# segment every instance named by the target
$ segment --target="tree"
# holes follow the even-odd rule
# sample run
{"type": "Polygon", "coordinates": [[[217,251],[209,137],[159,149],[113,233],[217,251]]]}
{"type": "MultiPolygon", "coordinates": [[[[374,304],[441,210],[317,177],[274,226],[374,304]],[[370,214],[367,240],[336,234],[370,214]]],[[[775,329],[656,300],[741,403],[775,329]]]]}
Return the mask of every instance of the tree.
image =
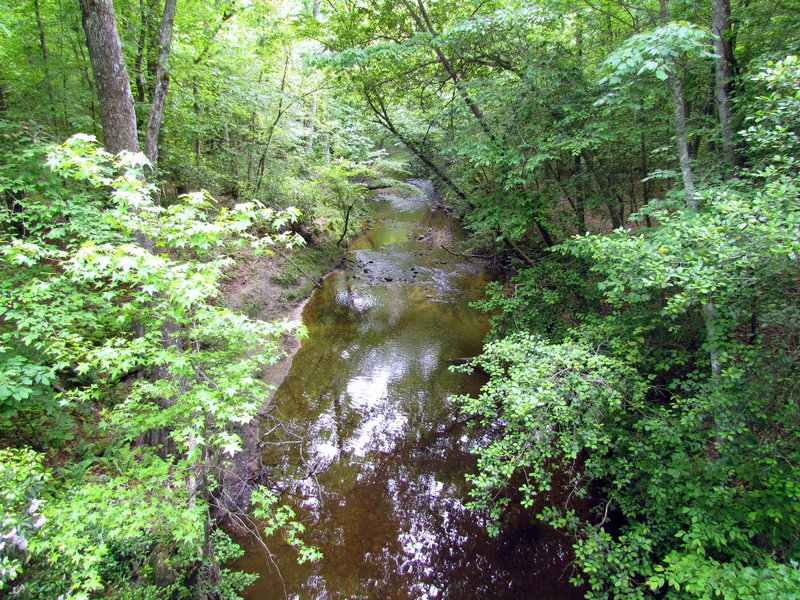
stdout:
{"type": "MultiPolygon", "coordinates": [[[[800,181],[792,152],[797,141],[796,57],[790,57],[759,70],[751,82],[764,85],[748,108],[753,125],[743,136],[759,165],[697,192],[700,211],[685,202],[685,189],[645,208],[657,226],[575,237],[557,250],[600,277],[596,284],[581,271],[580,296],[601,292],[605,301],[595,309],[571,314],[576,326],[528,325],[538,333],[501,331],[475,363],[491,375],[480,396],[463,400],[465,411],[492,431],[477,448],[479,467],[473,479],[475,504],[499,520],[512,496],[539,511],[540,516],[576,535],[576,559],[583,573],[575,579],[588,584],[590,598],[645,598],[652,593],[685,598],[724,597],[766,598],[791,595],[800,581],[796,528],[800,515],[793,499],[800,475],[795,465],[797,434],[793,419],[796,392],[786,377],[796,366],[796,306],[786,298],[796,271],[798,212],[794,201],[800,181]],[[565,504],[541,509],[541,491],[553,484],[553,464],[568,475],[569,498],[601,487],[603,499],[587,519],[565,504]],[[702,308],[713,303],[715,332],[710,332],[702,308]],[[501,492],[506,487],[517,488],[507,496],[501,492]]],[[[525,301],[552,318],[560,307],[546,291],[531,295],[529,283],[504,302],[509,329],[524,321],[525,301]]]]}
{"type": "Polygon", "coordinates": [[[81,0],[82,19],[98,97],[106,147],[112,153],[126,151],[137,152],[139,147],[133,98],[117,29],[116,17],[112,0],[81,0]]]}
{"type": "MultiPolygon", "coordinates": [[[[279,213],[252,202],[224,208],[202,193],[186,196],[165,209],[153,201],[153,187],[140,175],[146,160],[140,155],[112,156],[88,136],[78,136],[51,150],[49,162],[68,182],[60,183],[40,170],[22,189],[37,192],[20,198],[25,234],[21,239],[13,216],[3,212],[0,298],[2,363],[13,380],[0,379],[0,403],[3,419],[60,423],[63,432],[31,432],[31,442],[52,453],[51,444],[63,445],[79,422],[94,410],[91,437],[61,451],[75,454],[49,488],[41,489],[34,468],[24,502],[46,496],[45,527],[16,528],[28,541],[24,576],[10,585],[30,591],[31,597],[52,594],[75,598],[105,589],[131,589],[137,579],[157,598],[194,587],[197,598],[224,585],[239,586],[250,580],[228,572],[221,565],[232,545],[214,525],[215,498],[224,464],[239,448],[238,426],[252,419],[264,399],[265,386],[256,375],[262,365],[278,359],[278,336],[298,324],[258,322],[214,305],[223,264],[219,250],[297,242],[296,235],[278,231],[293,220],[295,212],[279,213]],[[154,429],[167,432],[176,452],[165,456],[142,441],[154,429]],[[194,346],[163,343],[162,331],[171,322],[194,346]],[[131,242],[134,230],[142,232],[165,251],[155,255],[131,242]],[[165,375],[155,380],[145,375],[157,363],[165,375]],[[135,335],[134,322],[148,322],[145,335],[135,335]],[[151,557],[158,567],[150,571],[145,565],[151,557]],[[248,230],[275,231],[258,237],[248,230]]],[[[9,514],[18,519],[17,497],[9,514]]],[[[285,514],[281,525],[292,526],[285,514]]]]}
{"type": "Polygon", "coordinates": [[[378,175],[377,173],[364,165],[357,164],[351,161],[340,160],[318,169],[319,181],[322,191],[324,202],[332,204],[338,211],[342,220],[341,233],[336,243],[339,247],[348,235],[352,215],[363,201],[366,195],[366,187],[363,183],[351,182],[352,179],[378,175]]]}
{"type": "Polygon", "coordinates": [[[155,75],[155,82],[146,132],[145,143],[145,154],[155,168],[158,160],[158,143],[159,133],[163,119],[164,107],[169,87],[170,74],[169,65],[169,59],[177,0],[165,0],[163,14],[159,28],[157,65],[155,75]]]}
{"type": "Polygon", "coordinates": [[[721,138],[723,155],[730,169],[737,165],[733,135],[731,99],[735,67],[735,61],[731,39],[730,0],[712,0],[712,31],[715,54],[715,92],[720,125],[721,138]]]}

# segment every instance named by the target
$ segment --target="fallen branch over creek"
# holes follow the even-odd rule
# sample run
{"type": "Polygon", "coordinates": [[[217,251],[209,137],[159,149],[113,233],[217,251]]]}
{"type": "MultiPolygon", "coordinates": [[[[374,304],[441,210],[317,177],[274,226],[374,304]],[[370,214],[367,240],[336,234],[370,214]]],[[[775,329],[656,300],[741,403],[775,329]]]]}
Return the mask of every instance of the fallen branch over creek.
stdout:
{"type": "Polygon", "coordinates": [[[454,256],[463,258],[470,259],[494,260],[493,257],[477,254],[472,254],[458,253],[454,252],[443,245],[440,245],[441,248],[450,254],[454,256]]]}

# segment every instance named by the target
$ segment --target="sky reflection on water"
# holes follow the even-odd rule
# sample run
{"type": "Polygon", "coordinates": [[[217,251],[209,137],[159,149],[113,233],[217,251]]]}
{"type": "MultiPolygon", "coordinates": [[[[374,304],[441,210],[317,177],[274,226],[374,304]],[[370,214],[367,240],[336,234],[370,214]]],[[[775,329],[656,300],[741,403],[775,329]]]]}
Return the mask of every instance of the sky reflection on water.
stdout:
{"type": "Polygon", "coordinates": [[[247,591],[246,600],[282,599],[286,596],[300,600],[505,599],[570,600],[581,596],[566,583],[570,573],[568,543],[562,536],[519,515],[510,515],[511,524],[496,539],[486,536],[480,516],[464,506],[468,490],[463,475],[475,467],[469,451],[474,434],[458,422],[457,410],[449,395],[476,391],[481,377],[450,373],[450,359],[477,355],[487,328],[486,318],[467,305],[481,295],[487,277],[479,264],[444,251],[429,239],[452,239],[456,253],[463,247],[463,234],[455,222],[420,199],[394,197],[372,204],[373,227],[351,245],[345,270],[329,276],[308,304],[303,317],[310,331],[274,401],[277,416],[293,434],[290,445],[270,446],[264,461],[308,528],[305,539],[321,549],[325,558],[313,565],[296,565],[294,550],[277,540],[269,540],[284,583],[256,546],[234,566],[263,574],[259,581],[247,591]]]}

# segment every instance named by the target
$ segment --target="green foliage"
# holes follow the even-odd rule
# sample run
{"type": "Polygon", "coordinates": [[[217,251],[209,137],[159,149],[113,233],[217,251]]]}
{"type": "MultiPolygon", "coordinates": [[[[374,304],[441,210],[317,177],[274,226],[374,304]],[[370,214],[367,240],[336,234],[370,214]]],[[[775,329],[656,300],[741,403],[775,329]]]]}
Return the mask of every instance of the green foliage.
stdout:
{"type": "Polygon", "coordinates": [[[800,139],[797,134],[800,116],[800,96],[797,91],[800,84],[800,61],[797,56],[791,55],[780,61],[768,61],[766,65],[752,76],[752,81],[759,85],[758,94],[751,100],[746,120],[750,125],[741,134],[748,144],[752,158],[756,161],[756,168],[767,168],[766,176],[777,169],[796,173],[797,169],[796,157],[800,148],[800,139]]]}
{"type": "Polygon", "coordinates": [[[568,263],[554,254],[547,254],[537,258],[535,266],[520,268],[505,286],[497,282],[489,282],[483,299],[472,304],[476,307],[491,314],[492,336],[502,336],[515,331],[533,332],[555,340],[560,339],[568,333],[569,327],[583,315],[592,313],[598,306],[599,294],[593,282],[587,280],[580,268],[568,263]]]}
{"type": "MultiPolygon", "coordinates": [[[[554,250],[577,259],[599,278],[585,281],[604,301],[587,307],[578,326],[563,324],[552,331],[553,341],[500,329],[497,337],[474,362],[489,374],[490,381],[476,398],[461,398],[464,410],[488,430],[487,441],[477,448],[479,472],[473,477],[475,506],[487,510],[496,531],[511,498],[539,511],[541,517],[575,535],[576,583],[586,584],[589,598],[754,598],[795,597],[800,569],[800,482],[796,384],[798,317],[796,287],[798,178],[792,157],[785,152],[794,145],[793,127],[783,127],[796,116],[793,58],[759,72],[755,80],[771,92],[751,101],[753,127],[745,132],[754,166],[698,192],[699,212],[672,198],[651,202],[634,220],[650,219],[656,225],[574,237],[554,250]],[[571,500],[599,490],[602,500],[588,519],[570,502],[542,506],[557,483],[571,500]]],[[[546,330],[525,320],[564,300],[535,287],[537,269],[518,273],[516,294],[506,298],[493,291],[485,306],[503,308],[502,323],[515,316],[521,329],[546,330]]]]}
{"type": "MultiPolygon", "coordinates": [[[[490,375],[490,381],[476,398],[461,398],[464,412],[479,420],[483,425],[501,424],[501,434],[479,451],[478,474],[472,478],[477,506],[490,507],[495,490],[504,487],[513,474],[523,472],[526,483],[520,486],[523,506],[531,506],[539,493],[550,489],[553,471],[566,472],[577,478],[582,476],[576,469],[586,470],[589,477],[597,476],[590,461],[578,466],[577,459],[586,454],[603,456],[609,451],[612,440],[609,433],[622,414],[640,409],[644,388],[635,370],[576,341],[551,346],[541,340],[522,334],[515,334],[488,345],[473,363],[490,375]]],[[[491,513],[496,519],[500,513],[495,506],[491,513]]]]}
{"type": "Polygon", "coordinates": [[[46,523],[46,518],[41,509],[42,505],[41,491],[49,477],[49,473],[44,469],[41,455],[27,448],[13,449],[0,449],[0,514],[2,518],[0,525],[0,590],[13,589],[13,582],[21,574],[29,556],[29,546],[36,533],[46,523]]]}
{"type": "MultiPolygon", "coordinates": [[[[77,5],[29,1],[0,7],[0,203],[0,429],[4,444],[36,450],[3,450],[3,526],[2,583],[32,597],[173,598],[216,595],[231,598],[248,577],[217,568],[233,549],[229,540],[208,533],[217,474],[240,445],[236,427],[253,418],[265,393],[259,370],[279,356],[277,337],[291,325],[263,323],[220,308],[220,278],[234,256],[299,241],[287,227],[316,237],[333,230],[343,243],[364,198],[364,183],[408,174],[374,152],[374,146],[397,144],[439,179],[481,245],[518,270],[505,286],[493,285],[480,307],[495,311],[493,340],[477,363],[492,376],[482,396],[464,400],[466,410],[488,428],[475,477],[476,503],[501,520],[503,505],[516,497],[575,535],[576,560],[592,598],[791,598],[798,587],[798,435],[795,376],[800,313],[797,308],[798,86],[796,11],[791,2],[733,5],[734,28],[725,34],[736,61],[734,118],[743,168],[720,164],[707,5],[669,2],[675,21],[659,27],[653,2],[387,2],[328,2],[317,20],[308,4],[188,1],[178,10],[159,166],[166,190],[207,188],[227,195],[220,203],[204,192],[158,195],[141,155],[110,156],[86,135],[51,150],[47,170],[45,138],[100,129],[77,5]],[[700,211],[687,211],[674,191],[674,134],[665,80],[680,80],[700,211]],[[586,518],[571,506],[542,507],[542,490],[564,484],[576,499],[590,489],[603,498],[586,518]],[[43,463],[68,465],[47,482],[43,463]]],[[[142,130],[153,85],[159,14],[157,2],[115,3],[142,130]]],[[[256,496],[261,518],[311,559],[291,510],[266,492],[256,496]]]]}
{"type": "Polygon", "coordinates": [[[611,73],[600,82],[618,86],[625,80],[651,73],[660,81],[665,81],[671,73],[675,72],[676,60],[685,55],[713,58],[713,54],[708,51],[708,32],[697,26],[690,23],[677,23],[673,22],[646,33],[634,35],[627,39],[623,45],[606,59],[604,65],[611,73]]]}
{"type": "Polygon", "coordinates": [[[277,495],[265,487],[261,487],[251,496],[252,515],[263,522],[262,529],[263,535],[267,538],[277,533],[281,534],[285,542],[294,547],[298,552],[299,562],[316,561],[323,557],[317,548],[308,545],[299,537],[305,532],[305,526],[297,520],[294,510],[289,505],[279,505],[279,499],[277,495]]]}
{"type": "MultiPolygon", "coordinates": [[[[95,449],[87,445],[46,489],[45,524],[27,543],[31,528],[41,526],[35,505],[23,527],[20,507],[9,509],[4,531],[32,565],[15,584],[25,597],[87,598],[101,593],[121,596],[186,593],[187,585],[231,590],[246,580],[233,574],[196,581],[194,565],[219,560],[207,539],[211,496],[220,468],[241,447],[237,427],[253,418],[267,391],[258,376],[262,366],[279,359],[278,337],[299,324],[256,321],[217,306],[219,280],[231,254],[247,245],[253,252],[268,251],[271,244],[299,244],[298,235],[283,231],[298,215],[294,209],[278,212],[253,202],[222,207],[206,193],[189,194],[166,206],[153,202],[153,186],[142,177],[143,157],[135,155],[110,156],[89,136],[76,136],[50,151],[48,163],[68,180],[66,184],[40,170],[7,185],[16,202],[0,227],[4,278],[0,293],[4,412],[12,422],[45,412],[76,417],[92,412],[95,449]],[[175,455],[166,461],[147,446],[131,447],[158,430],[175,455]],[[100,460],[97,448],[106,447],[100,460]]],[[[24,495],[6,497],[10,503],[31,502],[41,486],[36,480],[13,483],[22,460],[42,460],[36,455],[7,455],[11,471],[1,487],[24,495]]],[[[23,559],[4,554],[4,582],[15,578],[23,559]]],[[[34,479],[42,466],[28,465],[34,479]]],[[[21,153],[18,162],[29,158],[31,151],[21,153]]]]}
{"type": "Polygon", "coordinates": [[[341,231],[337,242],[339,246],[348,235],[367,193],[366,184],[353,180],[377,175],[376,171],[369,166],[344,159],[323,166],[316,169],[317,180],[308,185],[314,186],[321,197],[322,202],[335,208],[339,216],[341,231]]]}
{"type": "Polygon", "coordinates": [[[142,451],[136,462],[119,472],[105,472],[95,467],[79,478],[80,484],[49,499],[45,513],[49,524],[31,547],[32,558],[37,561],[37,569],[28,584],[32,589],[72,598],[86,597],[136,573],[147,574],[146,562],[149,554],[157,547],[170,548],[173,561],[188,565],[203,558],[199,553],[203,545],[206,506],[202,502],[192,498],[185,484],[187,465],[175,465],[142,451]]]}

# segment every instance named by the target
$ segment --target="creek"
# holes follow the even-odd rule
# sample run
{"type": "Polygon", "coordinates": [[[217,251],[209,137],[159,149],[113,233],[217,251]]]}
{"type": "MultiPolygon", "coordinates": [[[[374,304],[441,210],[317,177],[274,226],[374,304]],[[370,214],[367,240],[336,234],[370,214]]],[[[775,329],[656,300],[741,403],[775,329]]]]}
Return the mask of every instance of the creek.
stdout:
{"type": "Polygon", "coordinates": [[[464,474],[475,469],[475,458],[469,451],[481,433],[465,426],[450,395],[476,392],[483,381],[481,375],[454,374],[447,370],[453,359],[479,354],[488,326],[486,317],[468,305],[480,297],[489,276],[481,262],[457,255],[465,251],[465,235],[457,220],[434,207],[431,182],[412,179],[420,194],[382,194],[368,204],[367,229],[349,245],[345,267],[328,276],[303,309],[303,319],[309,332],[274,398],[275,411],[264,423],[264,462],[286,502],[294,506],[307,528],[303,539],[322,550],[323,558],[316,563],[297,565],[295,550],[275,538],[268,541],[273,558],[252,545],[234,567],[262,575],[245,593],[246,600],[440,599],[576,599],[582,596],[568,584],[571,556],[568,539],[523,515],[511,515],[500,536],[488,537],[480,515],[464,507],[469,493],[464,474]]]}

